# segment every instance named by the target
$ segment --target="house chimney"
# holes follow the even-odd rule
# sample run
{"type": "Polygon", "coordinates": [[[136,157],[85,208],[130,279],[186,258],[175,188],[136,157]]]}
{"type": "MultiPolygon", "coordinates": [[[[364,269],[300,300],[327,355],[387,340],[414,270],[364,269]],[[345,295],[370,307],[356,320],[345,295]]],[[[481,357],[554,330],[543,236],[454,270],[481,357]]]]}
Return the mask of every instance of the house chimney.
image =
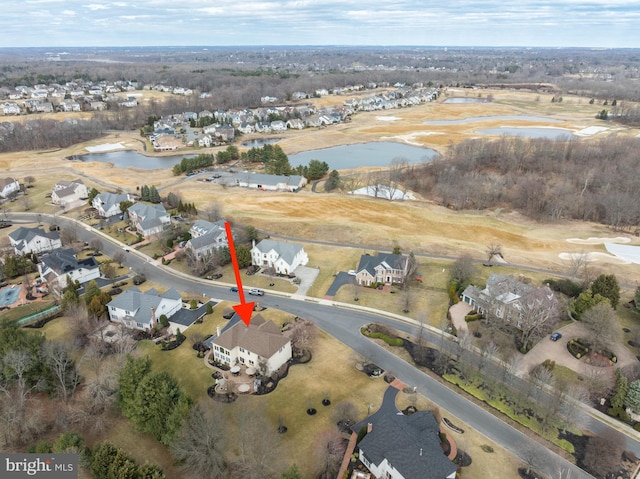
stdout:
{"type": "Polygon", "coordinates": [[[157,323],[156,319],[155,310],[152,306],[150,309],[151,315],[151,324],[153,328],[157,323]]]}
{"type": "Polygon", "coordinates": [[[370,433],[371,432],[373,428],[373,424],[372,423],[368,423],[367,426],[367,433],[370,433]]]}

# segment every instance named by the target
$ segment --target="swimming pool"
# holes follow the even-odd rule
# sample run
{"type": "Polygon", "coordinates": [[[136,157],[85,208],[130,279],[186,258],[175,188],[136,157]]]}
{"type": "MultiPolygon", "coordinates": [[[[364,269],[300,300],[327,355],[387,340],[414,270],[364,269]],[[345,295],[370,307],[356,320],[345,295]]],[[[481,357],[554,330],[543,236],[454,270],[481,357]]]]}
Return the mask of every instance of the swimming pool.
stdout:
{"type": "Polygon", "coordinates": [[[5,307],[10,305],[18,301],[20,293],[22,289],[22,286],[14,286],[13,288],[9,287],[5,287],[4,289],[0,290],[0,307],[5,307]]]}

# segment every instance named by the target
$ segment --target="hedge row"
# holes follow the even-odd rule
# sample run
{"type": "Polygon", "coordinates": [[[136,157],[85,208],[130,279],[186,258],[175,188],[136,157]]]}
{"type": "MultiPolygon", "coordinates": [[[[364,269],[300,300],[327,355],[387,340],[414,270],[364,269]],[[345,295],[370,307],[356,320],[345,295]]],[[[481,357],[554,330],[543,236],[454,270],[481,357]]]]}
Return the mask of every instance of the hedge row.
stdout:
{"type": "Polygon", "coordinates": [[[465,316],[465,321],[468,322],[476,321],[477,320],[482,319],[483,315],[481,313],[478,313],[474,314],[470,314],[465,316]]]}
{"type": "Polygon", "coordinates": [[[393,337],[387,335],[383,333],[377,332],[368,332],[364,327],[361,332],[368,337],[376,339],[381,339],[391,346],[396,346],[401,347],[404,343],[401,338],[393,337]]]}

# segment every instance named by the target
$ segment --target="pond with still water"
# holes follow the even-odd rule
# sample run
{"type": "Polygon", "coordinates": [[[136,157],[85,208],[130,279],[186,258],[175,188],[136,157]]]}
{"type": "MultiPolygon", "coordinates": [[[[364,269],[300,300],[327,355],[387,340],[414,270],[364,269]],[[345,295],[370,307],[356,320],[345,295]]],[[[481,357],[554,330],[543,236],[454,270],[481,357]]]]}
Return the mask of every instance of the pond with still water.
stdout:
{"type": "MultiPolygon", "coordinates": [[[[288,157],[291,166],[307,165],[311,159],[315,159],[327,162],[330,169],[345,169],[375,166],[385,167],[390,165],[394,159],[401,158],[409,163],[429,162],[439,155],[435,150],[391,142],[372,142],[361,144],[347,145],[303,152],[288,157]]],[[[74,160],[111,163],[117,168],[169,169],[180,162],[184,157],[191,158],[197,156],[192,154],[158,157],[143,156],[134,150],[121,150],[102,153],[97,153],[75,156],[74,160]]]]}
{"type": "Polygon", "coordinates": [[[134,150],[120,150],[118,151],[112,151],[104,153],[95,153],[75,156],[73,159],[85,162],[99,162],[112,163],[115,167],[122,168],[159,169],[173,168],[174,165],[180,163],[183,157],[192,158],[198,155],[192,155],[194,154],[156,157],[145,156],[140,154],[134,150]]]}
{"type": "Polygon", "coordinates": [[[414,164],[432,161],[439,155],[435,150],[391,142],[370,142],[361,144],[345,145],[323,149],[311,150],[288,156],[292,168],[301,165],[307,165],[311,159],[325,161],[329,166],[330,170],[348,169],[362,167],[385,167],[390,165],[394,159],[402,159],[414,164]]]}

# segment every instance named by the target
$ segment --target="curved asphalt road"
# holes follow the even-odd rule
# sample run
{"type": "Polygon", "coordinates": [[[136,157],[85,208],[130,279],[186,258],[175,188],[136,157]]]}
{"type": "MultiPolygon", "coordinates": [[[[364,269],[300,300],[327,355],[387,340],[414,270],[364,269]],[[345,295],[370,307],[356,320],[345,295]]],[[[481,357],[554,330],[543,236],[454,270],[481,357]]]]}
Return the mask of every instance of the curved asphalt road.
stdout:
{"type": "MultiPolygon", "coordinates": [[[[522,433],[398,357],[379,347],[360,334],[360,326],[374,322],[383,323],[408,334],[416,334],[417,326],[373,312],[337,307],[332,302],[309,298],[281,296],[268,292],[261,300],[265,306],[281,309],[295,315],[312,320],[322,329],[358,353],[369,358],[385,370],[390,371],[406,384],[417,387],[417,391],[453,415],[525,461],[535,458],[535,468],[554,478],[592,478],[592,476],[522,433]]],[[[137,272],[144,272],[148,279],[161,284],[170,285],[180,290],[196,293],[221,300],[238,301],[237,294],[230,291],[228,286],[181,274],[159,264],[145,255],[131,249],[124,264],[137,272]]],[[[124,246],[84,225],[79,225],[69,218],[58,217],[57,222],[62,227],[75,227],[79,240],[88,241],[99,236],[103,241],[105,254],[111,256],[124,246]]],[[[598,432],[610,427],[585,411],[582,411],[581,423],[588,429],[598,432]]],[[[15,222],[33,222],[38,214],[8,213],[8,218],[15,222]]],[[[627,436],[627,449],[640,456],[640,442],[627,436]]],[[[438,345],[441,335],[426,329],[427,340],[438,345]]]]}

